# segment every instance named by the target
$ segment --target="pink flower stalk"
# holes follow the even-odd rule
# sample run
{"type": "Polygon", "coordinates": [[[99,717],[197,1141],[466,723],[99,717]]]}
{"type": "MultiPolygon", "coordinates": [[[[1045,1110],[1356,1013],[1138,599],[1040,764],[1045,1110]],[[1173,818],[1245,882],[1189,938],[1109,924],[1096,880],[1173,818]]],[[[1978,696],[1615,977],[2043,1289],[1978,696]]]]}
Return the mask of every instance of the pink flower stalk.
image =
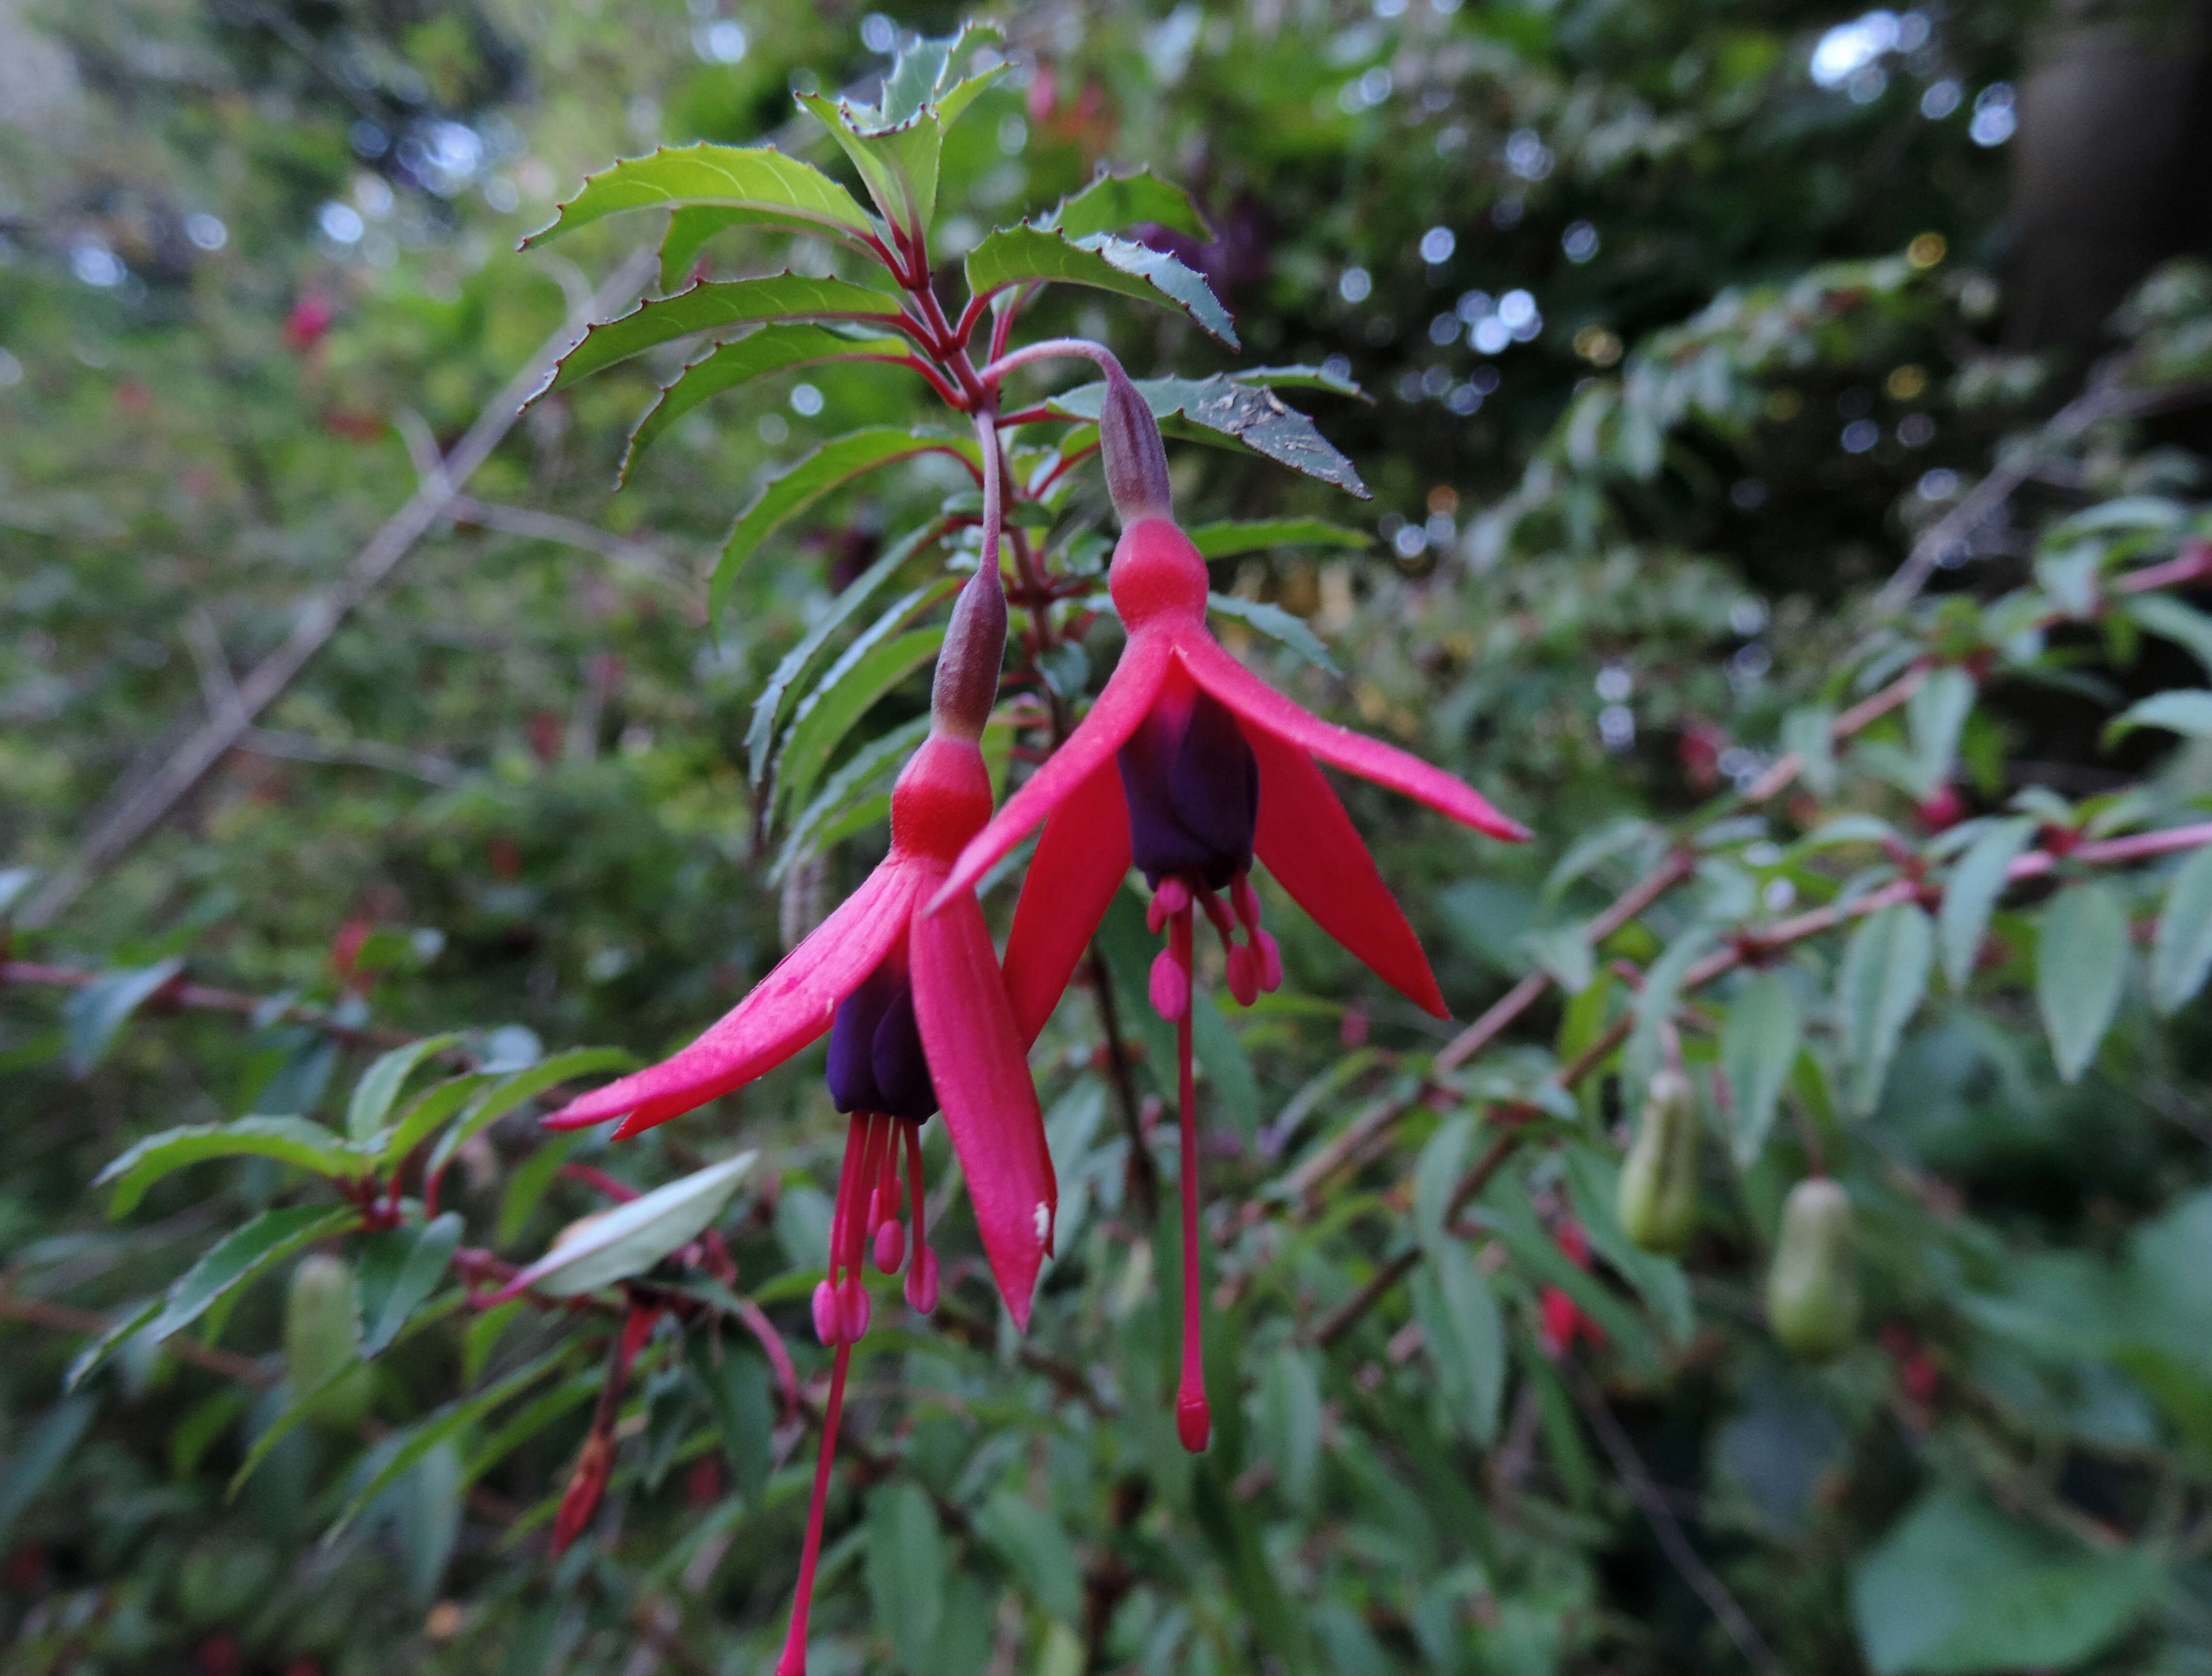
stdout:
{"type": "Polygon", "coordinates": [[[894,1274],[910,1248],[901,1212],[901,1148],[913,1229],[904,1296],[917,1311],[933,1310],[939,1290],[939,1264],[926,1239],[921,1126],[940,1108],[962,1167],[994,1279],[1018,1326],[1026,1329],[1037,1274],[1051,1246],[1057,1191],[1022,1035],[1008,1002],[993,944],[971,888],[945,888],[956,856],[988,820],[993,794],[977,740],[994,699],[1005,635],[1006,600],[994,561],[963,588],[934,679],[932,733],[902,771],[893,794],[890,851],[866,882],[724,1018],[672,1058],[580,1097],[546,1120],[554,1128],[577,1128],[622,1117],[617,1137],[631,1136],[756,1079],[829,1033],[828,1081],[836,1108],[850,1116],[824,1277],[811,1300],[816,1331],[836,1350],[794,1605],[777,1676],[804,1676],[807,1619],[852,1346],[867,1332],[871,1310],[863,1264],[894,1274]]]}
{"type": "Polygon", "coordinates": [[[1203,911],[1224,942],[1230,991],[1244,1006],[1281,984],[1281,960],[1249,877],[1255,855],[1320,925],[1394,987],[1436,1016],[1448,1013],[1423,950],[1316,761],[1391,787],[1486,835],[1517,842],[1528,834],[1459,779],[1394,747],[1321,721],[1252,674],[1216,642],[1206,622],[1208,588],[1205,561],[1172,519],[1164,454],[1156,422],[1118,367],[1103,359],[1108,385],[1099,426],[1107,477],[1123,527],[1108,582],[1128,639],[1119,663],[1086,718],[962,852],[935,900],[951,905],[1031,829],[1044,826],[1017,908],[1005,962],[1006,983],[1023,1039],[1035,1039],[1133,862],[1153,890],[1149,923],[1168,938],[1151,972],[1151,1000],[1178,1028],[1185,1329],[1176,1422],[1185,1447],[1202,1450],[1211,1429],[1200,1368],[1197,1156],[1191,1063],[1194,911],[1203,911]]]}

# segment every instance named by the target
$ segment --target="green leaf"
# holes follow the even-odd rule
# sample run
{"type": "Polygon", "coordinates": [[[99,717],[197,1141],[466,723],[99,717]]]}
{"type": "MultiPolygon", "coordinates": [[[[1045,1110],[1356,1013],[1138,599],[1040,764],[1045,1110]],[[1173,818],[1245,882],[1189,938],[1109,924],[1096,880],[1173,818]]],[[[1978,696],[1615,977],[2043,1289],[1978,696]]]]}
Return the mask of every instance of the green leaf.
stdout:
{"type": "Polygon", "coordinates": [[[358,1225],[361,1214],[352,1206],[307,1205],[267,1210],[219,1240],[167,1289],[161,1312],[144,1329],[147,1343],[158,1344],[193,1323],[215,1303],[295,1252],[358,1225]]]}
{"type": "Polygon", "coordinates": [[[1924,994],[1932,962],[1933,933],[1927,916],[1912,904],[1900,902],[1863,921],[1847,945],[1838,979],[1838,998],[1843,1028],[1848,1106],[1862,1116],[1874,1110],[1904,1029],[1924,994]]]}
{"type": "Polygon", "coordinates": [[[1239,347],[1232,320],[1201,275],[1170,253],[1101,233],[1076,239],[1061,231],[1024,222],[992,232],[966,256],[965,270],[971,293],[981,298],[1013,286],[1041,282],[1079,284],[1176,308],[1232,350],[1239,347]]]}
{"type": "Polygon", "coordinates": [[[1462,1241],[1446,1239],[1428,1248],[1425,1270],[1413,1290],[1414,1308],[1448,1407],[1469,1439],[1481,1447],[1495,1440],[1507,1364],[1503,1316],[1490,1289],[1462,1241]]]}
{"type": "MultiPolygon", "coordinates": [[[[517,1369],[480,1393],[444,1405],[416,1425],[387,1435],[374,1448],[356,1475],[359,1485],[324,1537],[325,1548],[384,1490],[439,1446],[454,1439],[495,1408],[566,1362],[572,1348],[565,1345],[517,1369]]],[[[241,1481],[256,1462],[251,1455],[233,1484],[241,1481]]]]}
{"type": "Polygon", "coordinates": [[[143,967],[106,972],[70,996],[61,1009],[64,1033],[64,1060],[72,1076],[87,1076],[105,1054],[125,1023],[144,1003],[176,977],[182,968],[182,960],[173,957],[143,967]]]}
{"type": "Polygon", "coordinates": [[[602,1047],[570,1050],[507,1076],[473,1100],[457,1124],[441,1137],[426,1165],[426,1178],[441,1175],[458,1149],[471,1137],[524,1102],[567,1080],[604,1071],[629,1071],[642,1062],[624,1050],[602,1047]]]}
{"type": "Polygon", "coordinates": [[[1912,794],[1920,798],[1929,796],[1950,778],[1960,736],[1975,701],[1976,688],[1965,670],[1948,666],[1930,670],[1907,701],[1906,719],[1912,747],[1912,794]]]}
{"type": "Polygon", "coordinates": [[[72,1359],[64,1370],[61,1388],[65,1392],[74,1392],[88,1376],[158,1314],[163,1307],[163,1300],[155,1297],[110,1318],[103,1331],[72,1359]]]}
{"type": "Polygon", "coordinates": [[[1677,1259],[1643,1250],[1630,1241],[1617,1216],[1620,1168],[1613,1158],[1589,1146],[1573,1146],[1565,1149],[1569,1187],[1574,1208],[1595,1252],[1639,1293],[1673,1345],[1687,1348],[1696,1331],[1695,1313],[1688,1279],[1677,1259]]]}
{"type": "Polygon", "coordinates": [[[625,479],[637,458],[679,420],[714,396],[756,378],[773,373],[840,361],[902,361],[908,358],[907,342],[896,337],[848,336],[827,327],[810,325],[768,325],[739,338],[713,344],[704,354],[687,363],[672,381],[664,387],[631,432],[617,475],[617,484],[625,479]]]}
{"type": "Polygon", "coordinates": [[[763,1356],[733,1337],[724,1336],[718,1344],[714,1334],[695,1331],[685,1334],[690,1367],[714,1415],[732,1473],[734,1486],[750,1507],[758,1507],[771,1470],[775,1415],[769,1368],[763,1356]]]}
{"type": "Polygon", "coordinates": [[[870,119],[876,114],[816,94],[798,94],[799,102],[821,122],[855,167],[875,204],[885,218],[915,237],[925,236],[934,213],[943,126],[933,113],[919,109],[894,124],[881,126],[870,119]]]}
{"type": "Polygon", "coordinates": [[[1762,1152],[1802,1040],[1802,1023],[1796,996],[1780,975],[1757,972],[1739,985],[1723,1033],[1722,1057],[1733,1100],[1731,1152],[1739,1168],[1750,1168],[1762,1152]]]}
{"type": "Polygon", "coordinates": [[[434,1084],[410,1103],[384,1137],[378,1164],[387,1170],[398,1168],[414,1150],[474,1095],[496,1080],[493,1076],[476,1071],[434,1084]]]}
{"type": "Polygon", "coordinates": [[[1239,1038],[1209,991],[1194,988],[1192,1007],[1193,1046],[1197,1070],[1212,1092],[1218,1110],[1231,1121],[1238,1134],[1249,1139],[1256,1135],[1261,1118],[1261,1096],[1257,1078],[1239,1038]]]}
{"type": "MultiPolygon", "coordinates": [[[[966,80],[949,82],[963,55],[983,45],[1002,42],[1003,33],[993,23],[965,21],[951,36],[921,38],[900,51],[884,82],[877,107],[868,114],[878,125],[890,125],[902,122],[926,108],[945,113],[946,105],[966,88],[979,91],[1004,69],[998,64],[966,80]]],[[[971,90],[957,100],[961,108],[975,95],[971,90]]],[[[957,118],[957,110],[943,116],[947,127],[957,118]]]]}
{"type": "Polygon", "coordinates": [[[510,1293],[531,1290],[552,1297],[575,1296],[642,1273],[698,1236],[714,1220],[758,1156],[750,1150],[689,1174],[607,1212],[518,1274],[507,1286],[510,1293]]]}
{"type": "Polygon", "coordinates": [[[865,1571],[875,1630],[889,1636],[897,1667],[915,1676],[927,1676],[927,1660],[938,1630],[945,1600],[945,1560],[938,1517],[927,1493],[912,1482],[896,1481],[878,1488],[869,1496],[865,1521],[865,1571]]]}
{"type": "Polygon", "coordinates": [[[1471,1114],[1462,1112],[1444,1120],[1425,1143],[1418,1156],[1413,1173],[1413,1233],[1423,1250],[1433,1250],[1445,1239],[1453,1193],[1465,1169],[1476,1123],[1471,1114]]]}
{"type": "Polygon", "coordinates": [[[1853,1569],[1852,1607],[1863,1651],[1875,1676],[1978,1676],[1984,1673],[2071,1668],[2112,1642],[2156,1600],[2162,1588],[2161,1567],[2138,1549],[2100,1552],[2005,1519],[1976,1496],[1942,1487],[1931,1491],[1853,1569]]]}
{"type": "Polygon", "coordinates": [[[855,617],[918,548],[937,533],[933,526],[925,526],[895,542],[865,572],[838,593],[822,618],[781,661],[755,701],[746,738],[749,779],[757,788],[768,771],[770,749],[782,717],[785,700],[808,674],[831,638],[855,617]]]}
{"type": "Polygon", "coordinates": [[[2182,689],[2155,693],[2138,702],[2106,726],[2104,737],[2107,746],[2138,727],[2154,727],[2192,737],[2212,737],[2212,690],[2182,689]]]}
{"type": "Polygon", "coordinates": [[[1310,1510],[1318,1483],[1322,1409],[1319,1377],[1312,1353],[1286,1343],[1269,1360],[1261,1376],[1257,1439],[1262,1457],[1273,1466],[1278,1486],[1293,1507],[1310,1510]]]}
{"type": "Polygon", "coordinates": [[[2070,885],[2050,902],[2040,920],[2037,953],[2037,1000],[2063,1079],[2073,1082],[2091,1062],[2117,1011],[2124,983],[2130,946],[2128,913],[2117,891],[2100,880],[2070,885]]]}
{"type": "Polygon", "coordinates": [[[872,219],[845,188],[811,166],[768,147],[743,148],[702,143],[683,148],[661,148],[648,156],[623,160],[586,180],[575,198],[559,207],[554,222],[523,241],[526,248],[611,214],[645,209],[699,206],[735,212],[723,225],[737,224],[737,220],[788,225],[855,240],[872,233],[872,219]]]}
{"type": "Polygon", "coordinates": [[[37,868],[20,867],[0,868],[0,915],[6,914],[19,897],[25,893],[40,875],[37,868]]]}
{"type": "MultiPolygon", "coordinates": [[[[1187,440],[1246,449],[1366,500],[1370,494],[1349,460],[1320,434],[1309,417],[1284,404],[1269,388],[1217,374],[1203,380],[1173,378],[1133,381],[1166,434],[1187,440]]],[[[1048,398],[1047,405],[1054,412],[1096,422],[1103,404],[1103,383],[1081,385],[1048,398]]]]}
{"type": "Polygon", "coordinates": [[[418,1040],[384,1054],[372,1063],[356,1085],[349,1104],[346,1125],[348,1138],[357,1143],[367,1143],[378,1135],[404,1082],[426,1057],[453,1045],[460,1039],[459,1033],[449,1033],[418,1040]]]}
{"type": "Polygon", "coordinates": [[[1143,223],[1154,223],[1197,241],[1208,241],[1213,235],[1186,191],[1142,167],[1126,174],[1113,174],[1103,167],[1091,183],[1064,199],[1036,221],[1036,225],[1078,239],[1143,223]]]}
{"type": "Polygon", "coordinates": [[[369,1161],[319,1125],[299,1118],[253,1116],[222,1124],[189,1125],[163,1131],[141,1141],[110,1163],[93,1180],[95,1187],[116,1184],[109,1215],[119,1217],[136,1206],[151,1185],[180,1167],[205,1160],[251,1155],[269,1157],[331,1178],[364,1173],[369,1161]]]}
{"type": "Polygon", "coordinates": [[[2009,864],[2026,850],[2036,831],[2036,822],[2025,818],[1997,821],[1977,837],[1953,869],[1938,915],[1938,928],[1947,979],[1954,991],[1963,991],[1968,984],[1994,907],[2004,891],[2009,864]]]}
{"type": "Polygon", "coordinates": [[[463,1220],[458,1212],[446,1212],[422,1227],[390,1229],[364,1242],[360,1272],[360,1305],[362,1331],[359,1349],[362,1358],[373,1358],[392,1343],[414,1313],[425,1302],[443,1277],[463,1232],[463,1220]]]}
{"type": "Polygon", "coordinates": [[[2212,675],[2212,618],[2166,593],[2123,595],[2118,602],[2121,610],[2145,631],[2182,646],[2212,675]]]}
{"type": "Polygon", "coordinates": [[[769,276],[725,282],[701,281],[669,297],[646,301],[625,315],[592,326],[530,399],[567,387],[593,373],[664,344],[702,332],[773,320],[853,320],[888,326],[901,320],[896,299],[885,292],[836,277],[818,278],[785,271],[769,276]]]}
{"type": "Polygon", "coordinates": [[[1209,561],[1284,546],[1305,545],[1359,550],[1373,545],[1373,538],[1365,531],[1312,517],[1253,521],[1222,521],[1191,527],[1184,532],[1204,558],[1209,561]]]}
{"type": "Polygon", "coordinates": [[[939,452],[969,461],[975,448],[933,433],[890,427],[872,427],[825,442],[768,484],[736,522],[724,545],[711,584],[710,606],[717,619],[738,570],[770,533],[836,488],[871,470],[925,453],[939,452]]]}
{"type": "Polygon", "coordinates": [[[1209,593],[1208,606],[1211,610],[1233,619],[1291,649],[1309,661],[1333,674],[1342,673],[1328,650],[1304,619],[1277,606],[1214,592],[1209,593]]]}
{"type": "Polygon", "coordinates": [[[1317,390],[1355,399],[1373,405],[1358,381],[1323,367],[1301,364],[1240,369],[1228,375],[1238,382],[1261,387],[1317,390]]]}
{"type": "Polygon", "coordinates": [[[895,632],[911,617],[958,585],[956,579],[943,578],[896,601],[866,632],[857,637],[798,708],[775,760],[778,799],[788,807],[803,801],[813,789],[832,753],[866,712],[915,671],[934,658],[946,631],[940,625],[902,634],[895,632]]]}
{"type": "Polygon", "coordinates": [[[1070,1624],[1081,1624],[1082,1587],[1076,1557],[1066,1534],[1053,1514],[1007,1489],[993,1494],[977,1520],[977,1528],[1027,1592],[1052,1615],[1070,1624]]]}
{"type": "Polygon", "coordinates": [[[1624,1097],[1640,1101],[1645,1085],[1660,1065],[1663,1027],[1674,1018],[1680,1003],[1682,983],[1690,968],[1712,947],[1716,936],[1711,926],[1693,925],[1688,928],[1650,965],[1632,1004],[1635,1021],[1623,1054],[1624,1097]]]}
{"type": "Polygon", "coordinates": [[[47,1411],[18,1445],[0,1476],[0,1538],[4,1538],[68,1458],[97,1413],[99,1404],[93,1397],[70,1396],[47,1411]]]}
{"type": "Polygon", "coordinates": [[[2153,943],[2152,985],[2154,1002],[2161,1014],[2171,1015],[2198,992],[2212,966],[2212,849],[2199,849],[2177,874],[2157,921],[2153,943]]]}

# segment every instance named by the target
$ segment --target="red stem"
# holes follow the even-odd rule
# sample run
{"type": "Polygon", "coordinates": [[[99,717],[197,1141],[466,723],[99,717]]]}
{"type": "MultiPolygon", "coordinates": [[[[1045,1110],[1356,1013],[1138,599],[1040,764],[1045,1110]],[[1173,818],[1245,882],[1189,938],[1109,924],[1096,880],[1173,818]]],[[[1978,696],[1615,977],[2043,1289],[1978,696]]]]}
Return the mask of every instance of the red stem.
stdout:
{"type": "MultiPolygon", "coordinates": [[[[1182,1360],[1176,1408],[1177,1433],[1185,1448],[1194,1454],[1204,1451],[1211,1435],[1210,1411],[1203,1381],[1202,1360],[1199,1156],[1195,1115],[1193,1029],[1194,997],[1188,998],[1177,1021],[1178,1082],[1182,1228],[1183,1252],[1183,1310],[1182,1360]]],[[[1170,921],[1171,955],[1188,977],[1193,972],[1193,911],[1187,906],[1170,921]]]]}
{"type": "Polygon", "coordinates": [[[786,1643],[776,1667],[777,1676],[805,1676],[807,1624],[826,1509],[826,1500],[840,1423],[851,1347],[841,1343],[836,1349],[817,1469],[813,1483],[801,1563],[786,1643]]]}

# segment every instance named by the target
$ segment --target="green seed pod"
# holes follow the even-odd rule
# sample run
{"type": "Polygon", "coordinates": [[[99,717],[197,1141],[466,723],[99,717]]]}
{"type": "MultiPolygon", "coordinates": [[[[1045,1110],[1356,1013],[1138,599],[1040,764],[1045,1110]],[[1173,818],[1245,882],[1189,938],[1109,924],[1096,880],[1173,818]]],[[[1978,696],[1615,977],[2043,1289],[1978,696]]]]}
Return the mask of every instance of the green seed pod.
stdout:
{"type": "Polygon", "coordinates": [[[1799,1181],[1787,1199],[1765,1300],[1776,1340],[1794,1356],[1808,1360],[1825,1360],[1842,1350],[1856,1333],[1860,1307],[1853,1251],[1853,1215],[1844,1188],[1830,1178],[1813,1177],[1799,1181]]]}
{"type": "Polygon", "coordinates": [[[358,1310],[352,1271],[341,1259],[316,1252],[307,1257],[295,1271],[287,1299],[284,1344],[288,1380],[295,1400],[305,1398],[337,1379],[314,1402],[308,1415],[316,1423],[336,1430],[356,1430],[368,1412],[374,1383],[371,1368],[360,1359],[358,1310]]]}
{"type": "Polygon", "coordinates": [[[1647,1251],[1672,1253],[1685,1249],[1695,1234],[1698,1216],[1699,1126],[1694,1088],[1681,1070],[1667,1067],[1652,1077],[1638,1130],[1620,1176],[1617,1206],[1620,1222],[1632,1243],[1647,1251]]]}

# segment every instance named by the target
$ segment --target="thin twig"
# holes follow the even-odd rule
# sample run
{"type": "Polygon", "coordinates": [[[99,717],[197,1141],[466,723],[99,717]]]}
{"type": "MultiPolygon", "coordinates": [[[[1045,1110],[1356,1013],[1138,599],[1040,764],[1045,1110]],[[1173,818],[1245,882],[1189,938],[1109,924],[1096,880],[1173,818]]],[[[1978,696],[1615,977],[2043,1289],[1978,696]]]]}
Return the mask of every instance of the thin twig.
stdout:
{"type": "MultiPolygon", "coordinates": [[[[0,1291],[0,1317],[96,1339],[108,1332],[114,1323],[97,1312],[0,1291]]],[[[277,1374],[252,1359],[204,1344],[180,1335],[164,1340],[162,1348],[180,1361],[264,1390],[276,1383],[277,1374]]]]}

